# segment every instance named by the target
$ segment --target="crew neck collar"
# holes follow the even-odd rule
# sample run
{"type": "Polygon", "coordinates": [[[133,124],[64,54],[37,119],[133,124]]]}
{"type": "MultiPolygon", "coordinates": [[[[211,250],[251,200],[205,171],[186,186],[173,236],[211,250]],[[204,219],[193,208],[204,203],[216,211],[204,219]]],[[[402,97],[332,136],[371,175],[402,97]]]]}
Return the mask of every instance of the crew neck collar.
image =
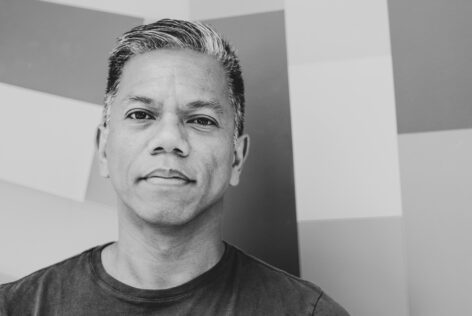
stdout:
{"type": "Polygon", "coordinates": [[[141,302],[145,301],[150,302],[169,302],[191,295],[194,290],[207,285],[211,283],[221,275],[227,267],[233,256],[235,251],[232,246],[224,242],[225,249],[223,254],[219,261],[210,269],[193,279],[187,282],[172,288],[155,290],[145,289],[140,289],[126,284],[114,278],[106,272],[102,262],[101,255],[102,250],[114,242],[110,242],[100,246],[95,247],[91,252],[89,258],[89,266],[94,280],[102,289],[122,298],[141,302]]]}

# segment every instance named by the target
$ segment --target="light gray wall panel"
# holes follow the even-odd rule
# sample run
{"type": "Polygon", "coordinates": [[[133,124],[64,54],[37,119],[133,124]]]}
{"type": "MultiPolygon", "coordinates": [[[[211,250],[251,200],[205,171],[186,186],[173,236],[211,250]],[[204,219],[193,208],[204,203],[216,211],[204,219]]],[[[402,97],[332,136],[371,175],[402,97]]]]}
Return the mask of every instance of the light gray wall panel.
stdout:
{"type": "Polygon", "coordinates": [[[419,316],[472,315],[472,304],[470,298],[472,291],[472,193],[472,129],[400,135],[399,143],[404,212],[406,228],[409,291],[411,299],[411,315],[419,316]]]}
{"type": "Polygon", "coordinates": [[[0,284],[10,282],[15,280],[16,278],[3,273],[0,273],[0,284]]]}
{"type": "Polygon", "coordinates": [[[303,277],[317,284],[348,310],[354,316],[408,316],[408,300],[404,259],[402,232],[402,217],[385,217],[376,218],[312,221],[304,221],[299,223],[301,273],[303,277]]]}

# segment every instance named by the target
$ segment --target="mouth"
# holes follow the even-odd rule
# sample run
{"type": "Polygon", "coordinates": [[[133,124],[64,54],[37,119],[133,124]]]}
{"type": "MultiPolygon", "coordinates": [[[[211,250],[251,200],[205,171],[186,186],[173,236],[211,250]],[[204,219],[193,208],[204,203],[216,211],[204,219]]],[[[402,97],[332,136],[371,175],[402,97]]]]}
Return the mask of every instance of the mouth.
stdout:
{"type": "Polygon", "coordinates": [[[194,183],[197,181],[188,176],[184,173],[178,170],[172,169],[155,169],[140,179],[145,181],[150,184],[167,185],[182,185],[194,183]]]}

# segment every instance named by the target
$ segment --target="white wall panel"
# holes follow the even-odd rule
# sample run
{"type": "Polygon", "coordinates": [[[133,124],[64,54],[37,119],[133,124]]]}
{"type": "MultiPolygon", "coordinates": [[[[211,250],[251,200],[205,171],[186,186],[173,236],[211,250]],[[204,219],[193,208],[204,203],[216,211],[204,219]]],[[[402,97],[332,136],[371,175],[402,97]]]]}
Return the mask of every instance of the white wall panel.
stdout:
{"type": "Polygon", "coordinates": [[[144,18],[150,22],[162,18],[174,18],[189,19],[189,0],[174,0],[170,1],[160,0],[136,0],[132,1],[124,0],[39,0],[42,1],[51,2],[66,5],[107,12],[137,17],[144,18]]]}
{"type": "Polygon", "coordinates": [[[0,83],[0,93],[2,97],[0,121],[0,179],[5,180],[61,196],[77,200],[84,200],[95,146],[94,140],[96,128],[100,122],[102,110],[100,106],[79,101],[0,83]]]}
{"type": "Polygon", "coordinates": [[[12,277],[21,277],[41,268],[67,258],[91,247],[117,238],[116,217],[114,210],[101,204],[91,202],[81,203],[0,181],[0,273],[12,277]]]}
{"type": "Polygon", "coordinates": [[[325,60],[340,59],[385,55],[390,55],[390,43],[388,19],[387,0],[362,0],[358,1],[346,0],[314,1],[290,0],[285,2],[285,10],[289,65],[325,60]]]}
{"type": "Polygon", "coordinates": [[[401,202],[398,165],[397,136],[391,58],[387,56],[360,60],[314,63],[289,67],[289,74],[295,173],[298,221],[307,220],[401,215],[401,202]]]}
{"type": "Polygon", "coordinates": [[[279,10],[283,10],[284,6],[284,0],[259,0],[255,1],[251,0],[241,0],[237,1],[229,0],[200,0],[198,1],[190,1],[190,17],[193,19],[211,19],[234,16],[251,14],[260,13],[279,10]]]}

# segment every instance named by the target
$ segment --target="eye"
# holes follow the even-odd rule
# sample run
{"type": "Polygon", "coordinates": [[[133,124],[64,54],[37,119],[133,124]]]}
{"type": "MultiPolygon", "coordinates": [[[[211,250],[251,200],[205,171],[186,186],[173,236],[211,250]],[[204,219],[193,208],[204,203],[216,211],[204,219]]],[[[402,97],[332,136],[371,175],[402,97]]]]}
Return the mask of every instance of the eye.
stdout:
{"type": "Polygon", "coordinates": [[[126,117],[135,120],[149,120],[154,119],[153,116],[146,112],[141,110],[136,110],[138,111],[134,111],[128,114],[126,117]]]}
{"type": "Polygon", "coordinates": [[[195,124],[202,126],[217,126],[217,124],[215,120],[205,117],[197,117],[189,120],[188,119],[188,123],[195,124]]]}

